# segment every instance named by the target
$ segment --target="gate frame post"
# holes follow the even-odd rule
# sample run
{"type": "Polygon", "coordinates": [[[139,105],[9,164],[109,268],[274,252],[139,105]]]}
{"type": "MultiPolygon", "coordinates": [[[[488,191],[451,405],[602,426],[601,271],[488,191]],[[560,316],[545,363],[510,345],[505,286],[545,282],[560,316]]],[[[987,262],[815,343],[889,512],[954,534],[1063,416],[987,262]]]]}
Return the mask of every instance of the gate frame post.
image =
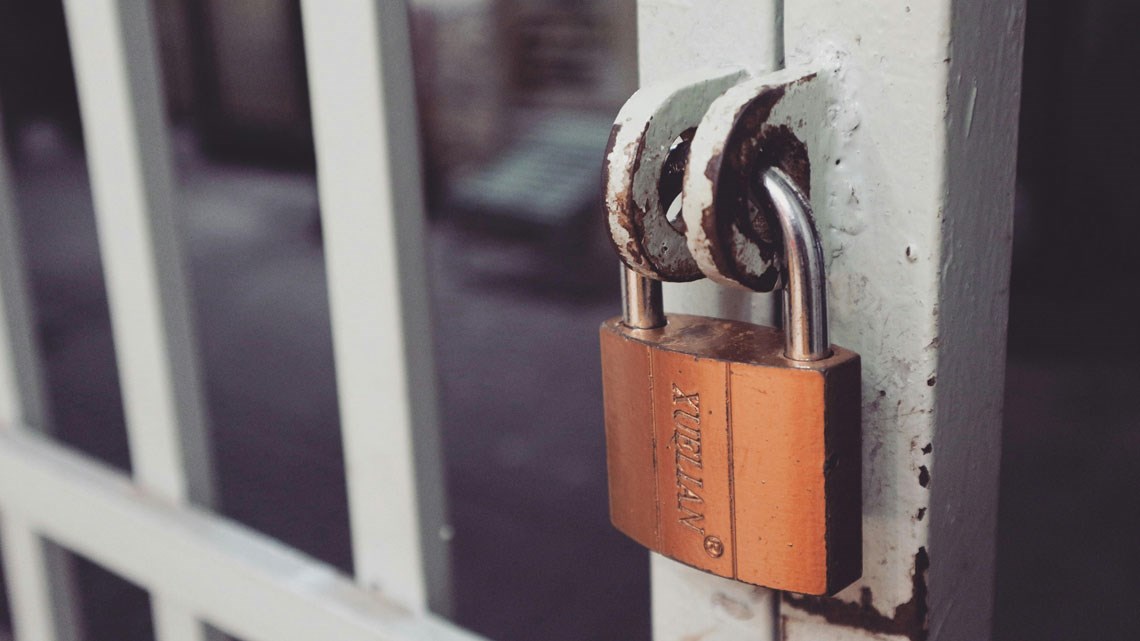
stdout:
{"type": "MultiPolygon", "coordinates": [[[[815,167],[813,202],[828,262],[831,326],[834,342],[860,352],[864,366],[864,566],[863,579],[832,599],[779,595],[714,578],[653,556],[654,639],[674,641],[699,632],[704,640],[770,639],[807,640],[936,639],[971,641],[990,638],[993,606],[994,555],[1021,56],[1025,15],[1024,0],[1000,3],[972,0],[842,2],[838,0],[716,0],[698,3],[669,0],[638,0],[641,84],[658,82],[682,70],[721,65],[743,66],[758,75],[786,65],[819,69],[832,90],[827,126],[838,131],[826,165],[815,167]]],[[[666,310],[770,323],[775,309],[770,296],[741,294],[703,282],[665,285],[666,310]]]]}

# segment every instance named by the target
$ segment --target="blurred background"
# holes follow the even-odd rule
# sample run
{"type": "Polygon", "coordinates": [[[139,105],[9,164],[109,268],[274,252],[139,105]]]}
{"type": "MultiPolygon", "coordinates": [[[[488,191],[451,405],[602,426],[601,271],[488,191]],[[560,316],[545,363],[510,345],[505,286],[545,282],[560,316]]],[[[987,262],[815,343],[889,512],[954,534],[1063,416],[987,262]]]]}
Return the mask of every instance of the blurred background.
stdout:
{"type": "MultiPolygon", "coordinates": [[[[637,84],[634,0],[414,0],[410,5],[429,217],[429,253],[454,555],[454,620],[496,640],[649,639],[647,555],[608,526],[596,326],[618,312],[617,261],[606,245],[598,212],[598,171],[610,121],[637,84]]],[[[1132,247],[1140,229],[1136,195],[1140,122],[1133,114],[1140,85],[1140,5],[1130,0],[1028,0],[1000,514],[995,639],[1135,639],[1140,623],[1140,411],[1136,307],[1139,271],[1132,247]]],[[[351,558],[299,8],[297,0],[155,0],[178,185],[220,486],[220,512],[347,571],[351,558]]],[[[60,0],[0,0],[0,101],[12,169],[58,438],[120,469],[130,465],[67,36],[60,0]]],[[[147,593],[79,558],[83,612],[89,640],[152,640],[147,593]]],[[[9,619],[0,599],[0,638],[9,619]]]]}

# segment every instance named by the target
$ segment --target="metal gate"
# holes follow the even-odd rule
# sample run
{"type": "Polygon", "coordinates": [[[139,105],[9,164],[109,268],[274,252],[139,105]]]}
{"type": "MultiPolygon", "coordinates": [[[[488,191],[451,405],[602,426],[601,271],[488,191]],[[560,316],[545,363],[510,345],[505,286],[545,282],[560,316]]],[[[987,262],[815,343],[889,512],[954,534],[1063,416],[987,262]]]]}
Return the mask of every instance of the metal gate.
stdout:
{"type": "MultiPolygon", "coordinates": [[[[59,546],[82,554],[151,591],[157,640],[187,641],[211,634],[204,623],[251,641],[475,639],[428,611],[428,603],[446,601],[446,557],[435,394],[422,255],[423,222],[407,17],[405,3],[385,0],[302,1],[355,565],[353,578],[210,512],[212,490],[186,284],[172,214],[172,179],[149,0],[67,0],[66,4],[134,471],[130,478],[51,441],[41,431],[46,421],[5,158],[0,157],[0,516],[18,641],[68,639],[69,578],[59,546]]],[[[834,600],[815,600],[739,586],[653,557],[655,639],[985,639],[989,634],[1013,178],[1024,3],[969,0],[844,2],[840,0],[640,0],[641,82],[659,81],[680,70],[734,63],[760,74],[791,64],[814,66],[835,81],[828,125],[842,131],[843,144],[818,207],[829,266],[834,340],[862,353],[864,362],[864,579],[834,600]]],[[[767,321],[772,307],[765,297],[743,298],[697,283],[666,288],[669,309],[767,321]]]]}

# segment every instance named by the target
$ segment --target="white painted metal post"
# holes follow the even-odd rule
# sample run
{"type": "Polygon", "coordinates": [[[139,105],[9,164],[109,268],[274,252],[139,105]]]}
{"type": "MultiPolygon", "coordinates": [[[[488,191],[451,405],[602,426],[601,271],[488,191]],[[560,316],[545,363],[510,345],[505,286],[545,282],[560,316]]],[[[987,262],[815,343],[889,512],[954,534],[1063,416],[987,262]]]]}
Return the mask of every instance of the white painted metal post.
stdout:
{"type": "MultiPolygon", "coordinates": [[[[11,174],[6,150],[0,143],[0,430],[32,429],[47,433],[52,427],[45,381],[28,287],[11,174]]],[[[34,639],[72,641],[82,638],[73,566],[64,551],[39,536],[20,515],[0,514],[4,558],[7,571],[15,632],[17,640],[34,639]]],[[[0,142],[6,137],[0,127],[0,142]]]]}
{"type": "MultiPolygon", "coordinates": [[[[191,316],[191,308],[173,199],[171,165],[153,23],[148,0],[66,0],[65,9],[74,60],[97,221],[134,472],[139,485],[165,500],[209,505],[213,499],[211,467],[191,316]]],[[[179,605],[156,593],[151,598],[158,641],[203,639],[203,627],[179,605]]]]}
{"type": "Polygon", "coordinates": [[[448,610],[448,563],[438,415],[424,257],[423,205],[407,10],[405,3],[382,0],[352,0],[331,5],[320,0],[303,0],[302,9],[315,138],[341,420],[357,581],[415,609],[448,610]]]}
{"type": "MultiPolygon", "coordinates": [[[[828,261],[832,340],[862,353],[864,372],[864,577],[833,600],[783,595],[779,615],[782,638],[790,641],[914,639],[977,640],[989,638],[992,613],[993,560],[1012,205],[1024,3],[965,0],[846,2],[839,0],[783,0],[779,15],[768,2],[695,3],[660,0],[640,0],[642,82],[658,80],[685,64],[717,62],[764,66],[746,46],[775,41],[770,29],[781,24],[788,64],[820,70],[832,92],[827,126],[838,132],[826,166],[812,167],[813,203],[828,261]],[[757,25],[760,6],[773,10],[757,25]]],[[[658,639],[676,639],[699,630],[705,639],[758,639],[733,613],[753,614],[734,586],[700,577],[654,558],[655,633],[658,639]],[[695,605],[686,609],[678,595],[687,595],[695,605]],[[718,600],[730,606],[709,614],[718,600]]],[[[754,306],[699,284],[668,287],[667,308],[739,317],[754,306]]]]}
{"type": "Polygon", "coordinates": [[[38,639],[58,640],[60,633],[52,605],[53,597],[50,568],[46,562],[45,543],[31,528],[30,524],[18,515],[4,514],[0,516],[3,536],[5,570],[9,586],[9,601],[12,613],[13,631],[17,641],[32,641],[38,639]]]}
{"type": "Polygon", "coordinates": [[[828,251],[834,340],[863,354],[864,373],[864,580],[839,596],[850,605],[785,598],[786,638],[796,641],[818,638],[822,630],[844,629],[849,638],[916,638],[976,640],[989,639],[993,604],[993,570],[1013,196],[1024,6],[1023,1],[949,0],[921,3],[880,1],[872,11],[835,0],[788,0],[785,5],[785,39],[789,64],[822,66],[835,87],[832,126],[841,132],[817,202],[828,251]]]}

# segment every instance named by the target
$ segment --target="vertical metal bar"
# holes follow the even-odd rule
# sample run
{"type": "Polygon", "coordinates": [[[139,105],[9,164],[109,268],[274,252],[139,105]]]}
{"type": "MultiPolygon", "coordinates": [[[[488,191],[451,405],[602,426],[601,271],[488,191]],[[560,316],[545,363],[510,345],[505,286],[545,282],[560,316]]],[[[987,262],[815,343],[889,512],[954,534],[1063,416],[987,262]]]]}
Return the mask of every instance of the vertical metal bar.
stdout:
{"type": "Polygon", "coordinates": [[[55,640],[60,638],[59,628],[52,605],[53,595],[43,541],[31,528],[30,524],[19,515],[4,513],[1,522],[3,537],[5,568],[9,585],[9,595],[15,637],[17,641],[55,640]]]}
{"type": "Polygon", "coordinates": [[[220,633],[212,631],[190,614],[186,608],[176,601],[157,592],[151,591],[151,607],[154,635],[155,641],[206,639],[214,641],[223,641],[224,637],[220,633]]]}
{"type": "MultiPolygon", "coordinates": [[[[173,502],[213,503],[213,481],[191,317],[192,313],[173,198],[171,164],[153,23],[148,0],[68,0],[64,3],[74,61],[101,250],[135,478],[146,490],[173,502]]],[[[151,595],[161,641],[204,639],[204,628],[193,621],[192,615],[158,595],[151,595]]]]}
{"type": "Polygon", "coordinates": [[[95,207],[135,475],[149,489],[171,499],[209,503],[213,495],[204,444],[205,418],[191,324],[191,308],[173,199],[171,165],[152,20],[147,0],[66,0],[65,5],[73,51],[95,207]]]}
{"type": "MultiPolygon", "coordinates": [[[[12,185],[12,178],[6,150],[0,143],[0,424],[6,423],[10,426],[22,425],[47,432],[51,426],[50,408],[46,396],[46,382],[36,339],[37,335],[25,266],[25,256],[20,242],[21,234],[12,185]]],[[[0,126],[0,140],[4,140],[4,130],[0,126]]]]}
{"type": "MultiPolygon", "coordinates": [[[[784,0],[766,23],[743,17],[749,3],[723,2],[716,9],[702,5],[703,23],[688,3],[641,0],[642,80],[649,83],[692,59],[752,63],[761,58],[723,48],[775,40],[764,25],[782,24],[789,64],[818,68],[834,93],[827,129],[839,135],[819,141],[834,164],[812,168],[813,204],[829,263],[831,329],[835,342],[861,352],[864,370],[864,579],[832,600],[782,595],[780,637],[789,641],[816,639],[987,639],[991,631],[994,540],[1013,184],[1024,2],[990,3],[980,0],[939,0],[927,3],[846,3],[841,0],[784,0]]],[[[654,597],[658,638],[674,639],[693,627],[689,614],[662,613],[682,584],[663,560],[655,559],[654,597]]],[[[702,294],[702,287],[672,286],[666,288],[666,308],[733,315],[745,307],[702,294]]],[[[706,594],[694,589],[696,604],[706,594]]]]}
{"type": "Polygon", "coordinates": [[[356,576],[360,584],[382,591],[410,608],[446,611],[448,604],[443,478],[424,251],[424,218],[408,20],[405,3],[376,0],[350,0],[331,7],[322,0],[302,0],[302,11],[318,166],[318,174],[356,576]]]}
{"type": "MultiPolygon", "coordinates": [[[[30,429],[50,433],[52,423],[33,312],[29,293],[10,168],[5,147],[0,143],[0,430],[30,429]]],[[[16,638],[20,641],[35,639],[73,641],[81,638],[80,613],[72,564],[63,550],[39,537],[19,515],[0,513],[0,522],[16,638]]],[[[0,142],[6,138],[0,126],[0,142]]]]}
{"type": "Polygon", "coordinates": [[[982,640],[990,638],[1005,338],[1024,1],[942,0],[920,3],[879,2],[854,4],[840,0],[785,0],[784,21],[789,64],[820,66],[835,94],[829,129],[838,133],[826,154],[835,160],[818,176],[813,166],[812,196],[829,263],[831,330],[836,343],[861,352],[864,384],[864,573],[862,581],[829,601],[784,597],[785,638],[791,641],[817,639],[843,631],[844,638],[982,640]]]}
{"type": "MultiPolygon", "coordinates": [[[[781,0],[715,0],[691,3],[668,0],[638,0],[638,31],[641,84],[649,84],[666,80],[680,71],[722,65],[741,66],[756,74],[780,68],[783,55],[780,25],[781,0]]],[[[655,641],[676,641],[699,637],[707,641],[774,641],[777,637],[776,593],[705,574],[658,555],[651,555],[653,628],[655,641]]],[[[704,280],[687,284],[665,283],[664,288],[665,306],[668,312],[702,314],[772,324],[777,297],[738,292],[704,280]]]]}
{"type": "MultiPolygon", "coordinates": [[[[992,612],[993,562],[1013,184],[1024,2],[990,3],[980,0],[942,0],[926,3],[846,3],[841,0],[784,0],[782,17],[789,64],[814,68],[830,91],[828,135],[815,140],[828,164],[811,168],[813,204],[829,263],[831,331],[837,343],[861,352],[864,371],[864,579],[831,600],[783,594],[780,612],[783,639],[983,639],[989,638],[992,612]]],[[[641,63],[666,72],[670,53],[689,55],[683,43],[717,52],[723,43],[747,42],[752,36],[730,30],[755,26],[728,11],[707,11],[719,21],[720,35],[689,19],[680,3],[642,2],[643,42],[671,44],[641,63]]],[[[730,315],[733,309],[697,302],[698,288],[667,288],[666,305],[730,315]]],[[[658,592],[678,589],[678,582],[659,571],[658,592]]],[[[681,615],[663,637],[674,638],[691,623],[681,615]]]]}

